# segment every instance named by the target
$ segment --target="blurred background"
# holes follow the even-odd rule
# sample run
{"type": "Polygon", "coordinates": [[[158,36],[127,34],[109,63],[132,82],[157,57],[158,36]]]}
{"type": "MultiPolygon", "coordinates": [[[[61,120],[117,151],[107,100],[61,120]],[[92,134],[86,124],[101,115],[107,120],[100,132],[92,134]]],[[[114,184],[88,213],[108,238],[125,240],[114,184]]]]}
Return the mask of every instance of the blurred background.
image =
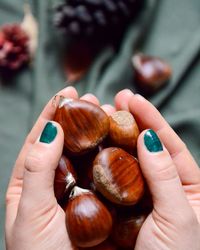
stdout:
{"type": "Polygon", "coordinates": [[[9,179],[14,163],[25,138],[36,120],[46,102],[59,90],[69,85],[75,85],[80,95],[90,92],[96,95],[102,103],[113,103],[113,96],[122,89],[128,88],[145,96],[154,104],[187,145],[197,162],[200,163],[200,69],[200,0],[166,0],[58,0],[46,0],[42,1],[36,0],[25,1],[21,0],[0,0],[0,215],[1,219],[0,236],[0,249],[4,249],[4,227],[5,205],[4,198],[9,179]]]}

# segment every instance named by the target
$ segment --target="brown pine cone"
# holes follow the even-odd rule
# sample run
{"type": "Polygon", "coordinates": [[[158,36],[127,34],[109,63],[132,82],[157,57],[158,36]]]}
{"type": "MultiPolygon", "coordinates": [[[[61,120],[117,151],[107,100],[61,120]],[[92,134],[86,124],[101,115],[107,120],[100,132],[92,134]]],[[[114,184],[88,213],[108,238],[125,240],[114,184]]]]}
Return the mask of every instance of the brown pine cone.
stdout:
{"type": "Polygon", "coordinates": [[[29,38],[25,32],[21,27],[19,24],[9,24],[2,26],[0,29],[0,74],[4,75],[5,74],[9,74],[14,71],[16,71],[29,62],[30,58],[30,55],[28,46],[29,38]]]}
{"type": "Polygon", "coordinates": [[[98,41],[100,38],[104,40],[115,35],[120,34],[135,17],[140,11],[145,1],[143,0],[65,0],[64,2],[58,5],[55,11],[54,22],[56,27],[57,27],[62,31],[68,34],[74,38],[83,38],[90,39],[98,41]]]}

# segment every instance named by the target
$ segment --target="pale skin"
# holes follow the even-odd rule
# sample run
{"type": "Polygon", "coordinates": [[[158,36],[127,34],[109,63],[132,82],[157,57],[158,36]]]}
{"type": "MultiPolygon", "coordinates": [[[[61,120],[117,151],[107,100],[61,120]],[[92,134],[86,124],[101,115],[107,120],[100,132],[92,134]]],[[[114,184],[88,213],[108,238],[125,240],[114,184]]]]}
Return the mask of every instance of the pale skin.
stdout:
{"type": "MultiPolygon", "coordinates": [[[[103,105],[102,108],[109,114],[116,110],[128,110],[133,114],[137,121],[142,132],[139,137],[138,142],[138,155],[142,171],[151,192],[153,199],[153,211],[147,218],[140,231],[136,244],[135,249],[140,250],[200,250],[200,171],[198,166],[185,145],[152,104],[139,95],[135,95],[129,90],[123,90],[116,95],[115,100],[115,108],[109,105],[103,105]],[[150,128],[153,129],[159,137],[164,147],[163,151],[155,153],[150,153],[145,147],[143,138],[145,131],[150,128]]],[[[46,123],[52,120],[56,111],[51,99],[39,117],[36,123],[26,139],[21,151],[16,161],[9,184],[6,196],[6,220],[5,224],[6,238],[6,246],[7,250],[65,250],[75,249],[70,242],[65,225],[65,214],[55,199],[53,187],[55,170],[62,153],[63,141],[63,132],[59,124],[54,123],[57,127],[58,132],[56,137],[52,143],[48,144],[42,143],[38,139],[46,123]]],[[[68,87],[57,94],[70,98],[78,98],[78,94],[74,88],[68,87]]],[[[99,102],[95,96],[88,94],[81,98],[99,105],[99,102]]]]}

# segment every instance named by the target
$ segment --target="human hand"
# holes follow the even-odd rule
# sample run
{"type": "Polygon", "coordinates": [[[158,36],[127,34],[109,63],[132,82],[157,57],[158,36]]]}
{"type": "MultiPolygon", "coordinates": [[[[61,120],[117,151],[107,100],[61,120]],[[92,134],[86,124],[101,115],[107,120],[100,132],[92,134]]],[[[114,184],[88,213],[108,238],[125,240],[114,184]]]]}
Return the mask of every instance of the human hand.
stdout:
{"type": "MultiPolygon", "coordinates": [[[[7,194],[6,237],[7,249],[67,249],[69,250],[73,248],[67,234],[65,226],[65,215],[63,211],[57,203],[54,196],[53,187],[54,172],[62,152],[63,136],[62,130],[58,124],[53,123],[57,129],[57,137],[49,144],[47,144],[36,141],[40,134],[46,123],[53,118],[55,110],[52,106],[50,101],[42,113],[36,124],[28,137],[15,165],[9,186],[7,194]]],[[[151,227],[157,222],[151,213],[147,219],[139,235],[136,247],[136,249],[166,249],[161,245],[157,245],[156,236],[161,230],[156,231],[157,227],[151,227]],[[153,241],[150,237],[155,234],[153,241]],[[147,239],[149,237],[151,245],[147,239]]],[[[156,172],[149,173],[147,167],[145,172],[145,166],[147,166],[144,160],[144,156],[147,156],[147,151],[142,152],[143,144],[143,140],[139,139],[138,147],[139,157],[142,163],[141,166],[154,198],[154,206],[155,214],[161,216],[155,208],[159,207],[158,211],[163,211],[163,207],[166,201],[161,193],[157,194],[156,187],[152,181],[155,177],[151,175],[156,172]]],[[[134,99],[133,94],[125,90],[119,93],[116,98],[116,107],[120,109],[128,109],[129,96],[131,104],[132,99],[138,100],[136,95],[134,99]]],[[[199,200],[198,195],[199,185],[196,180],[195,185],[191,185],[186,191],[190,196],[195,208],[196,214],[199,214],[199,200]],[[193,195],[195,190],[197,195],[193,195]]],[[[146,122],[145,118],[138,115],[141,111],[141,103],[139,103],[138,108],[133,111],[130,104],[130,110],[134,115],[139,123],[141,129],[150,128],[156,129],[153,125],[158,125],[158,121],[154,124],[146,122]]],[[[57,94],[73,98],[77,98],[77,92],[72,88],[68,88],[57,94]]],[[[196,221],[190,209],[186,210],[186,221],[196,221]]],[[[97,99],[93,96],[87,94],[83,99],[99,104],[97,99]]],[[[195,239],[199,229],[194,230],[200,226],[192,222],[193,227],[191,232],[195,239]]],[[[108,105],[104,105],[103,108],[108,114],[116,110],[108,105]]],[[[171,207],[167,205],[164,215],[162,213],[165,223],[160,225],[165,225],[169,218],[164,216],[168,212],[171,207]]],[[[196,165],[195,169],[197,181],[199,179],[199,171],[196,165]]],[[[148,102],[144,108],[144,113],[149,110],[145,111],[145,107],[150,107],[154,110],[153,117],[156,112],[148,102]]],[[[148,166],[152,165],[156,159],[149,159],[152,164],[148,164],[148,166]]],[[[168,249],[180,249],[182,248],[171,248],[167,241],[168,249]]],[[[194,244],[197,240],[189,238],[194,244]]],[[[164,244],[161,237],[160,242],[164,244]]],[[[187,249],[188,245],[183,245],[187,247],[182,249],[187,249]]],[[[160,125],[165,124],[160,121],[160,125]]],[[[188,163],[193,158],[189,158],[188,163]]],[[[190,249],[197,249],[199,248],[188,248],[190,249]]],[[[166,186],[163,191],[167,190],[166,186]]],[[[179,234],[178,230],[175,234],[179,234]]],[[[182,233],[180,238],[184,236],[182,233]]],[[[162,183],[162,178],[159,183],[162,183]]],[[[188,205],[187,199],[185,202],[188,205]]],[[[178,213],[179,209],[175,212],[178,213]]],[[[193,173],[190,179],[192,179],[193,173]]]]}
{"type": "MultiPolygon", "coordinates": [[[[6,246],[7,250],[25,250],[29,249],[40,250],[55,250],[64,249],[69,250],[74,249],[69,239],[65,224],[65,213],[58,204],[55,197],[53,188],[55,171],[62,153],[63,145],[63,132],[59,124],[55,122],[47,124],[48,132],[47,130],[40,136],[46,124],[54,118],[55,108],[52,104],[52,99],[43,110],[36,123],[28,136],[15,164],[6,195],[6,223],[5,227],[6,235],[6,246]]],[[[69,87],[56,94],[71,98],[79,98],[75,88],[69,87]]],[[[94,103],[98,105],[98,100],[92,94],[88,94],[80,98],[94,103]]],[[[106,112],[113,108],[106,104],[103,108],[106,112]]]]}
{"type": "MultiPolygon", "coordinates": [[[[52,120],[54,116],[55,108],[52,104],[52,100],[51,99],[42,112],[33,128],[27,137],[15,164],[6,195],[6,222],[5,226],[6,238],[6,247],[8,250],[43,249],[72,249],[65,227],[65,216],[64,212],[58,205],[54,195],[53,184],[55,171],[62,152],[63,142],[63,132],[58,123],[49,123],[49,127],[54,134],[55,138],[49,138],[49,143],[40,142],[39,138],[42,131],[48,121],[52,120]]],[[[77,98],[77,92],[72,88],[67,88],[57,94],[73,98],[77,98]]]]}
{"type": "Polygon", "coordinates": [[[151,192],[153,200],[153,212],[148,216],[141,229],[138,236],[135,247],[136,250],[200,250],[200,169],[183,142],[164,119],[155,107],[140,95],[135,95],[128,90],[123,90],[116,95],[115,100],[116,109],[129,111],[133,114],[142,132],[139,137],[137,146],[138,150],[138,156],[141,168],[151,192]],[[162,143],[159,142],[159,137],[162,143]]]}

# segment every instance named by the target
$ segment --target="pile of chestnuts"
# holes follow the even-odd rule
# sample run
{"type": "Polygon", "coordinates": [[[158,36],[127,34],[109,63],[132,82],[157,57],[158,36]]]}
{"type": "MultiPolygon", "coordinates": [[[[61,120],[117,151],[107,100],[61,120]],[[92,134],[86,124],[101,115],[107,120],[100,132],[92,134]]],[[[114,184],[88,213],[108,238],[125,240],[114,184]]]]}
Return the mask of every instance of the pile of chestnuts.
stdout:
{"type": "Polygon", "coordinates": [[[73,244],[78,249],[105,250],[134,249],[135,242],[139,231],[146,217],[152,208],[150,195],[144,181],[137,158],[136,146],[139,130],[136,122],[132,114],[126,111],[117,111],[109,116],[98,106],[87,101],[71,99],[60,97],[59,103],[56,109],[54,120],[62,126],[64,133],[64,145],[63,154],[61,158],[55,174],[54,189],[56,198],[66,213],[66,229],[73,244]]]}

